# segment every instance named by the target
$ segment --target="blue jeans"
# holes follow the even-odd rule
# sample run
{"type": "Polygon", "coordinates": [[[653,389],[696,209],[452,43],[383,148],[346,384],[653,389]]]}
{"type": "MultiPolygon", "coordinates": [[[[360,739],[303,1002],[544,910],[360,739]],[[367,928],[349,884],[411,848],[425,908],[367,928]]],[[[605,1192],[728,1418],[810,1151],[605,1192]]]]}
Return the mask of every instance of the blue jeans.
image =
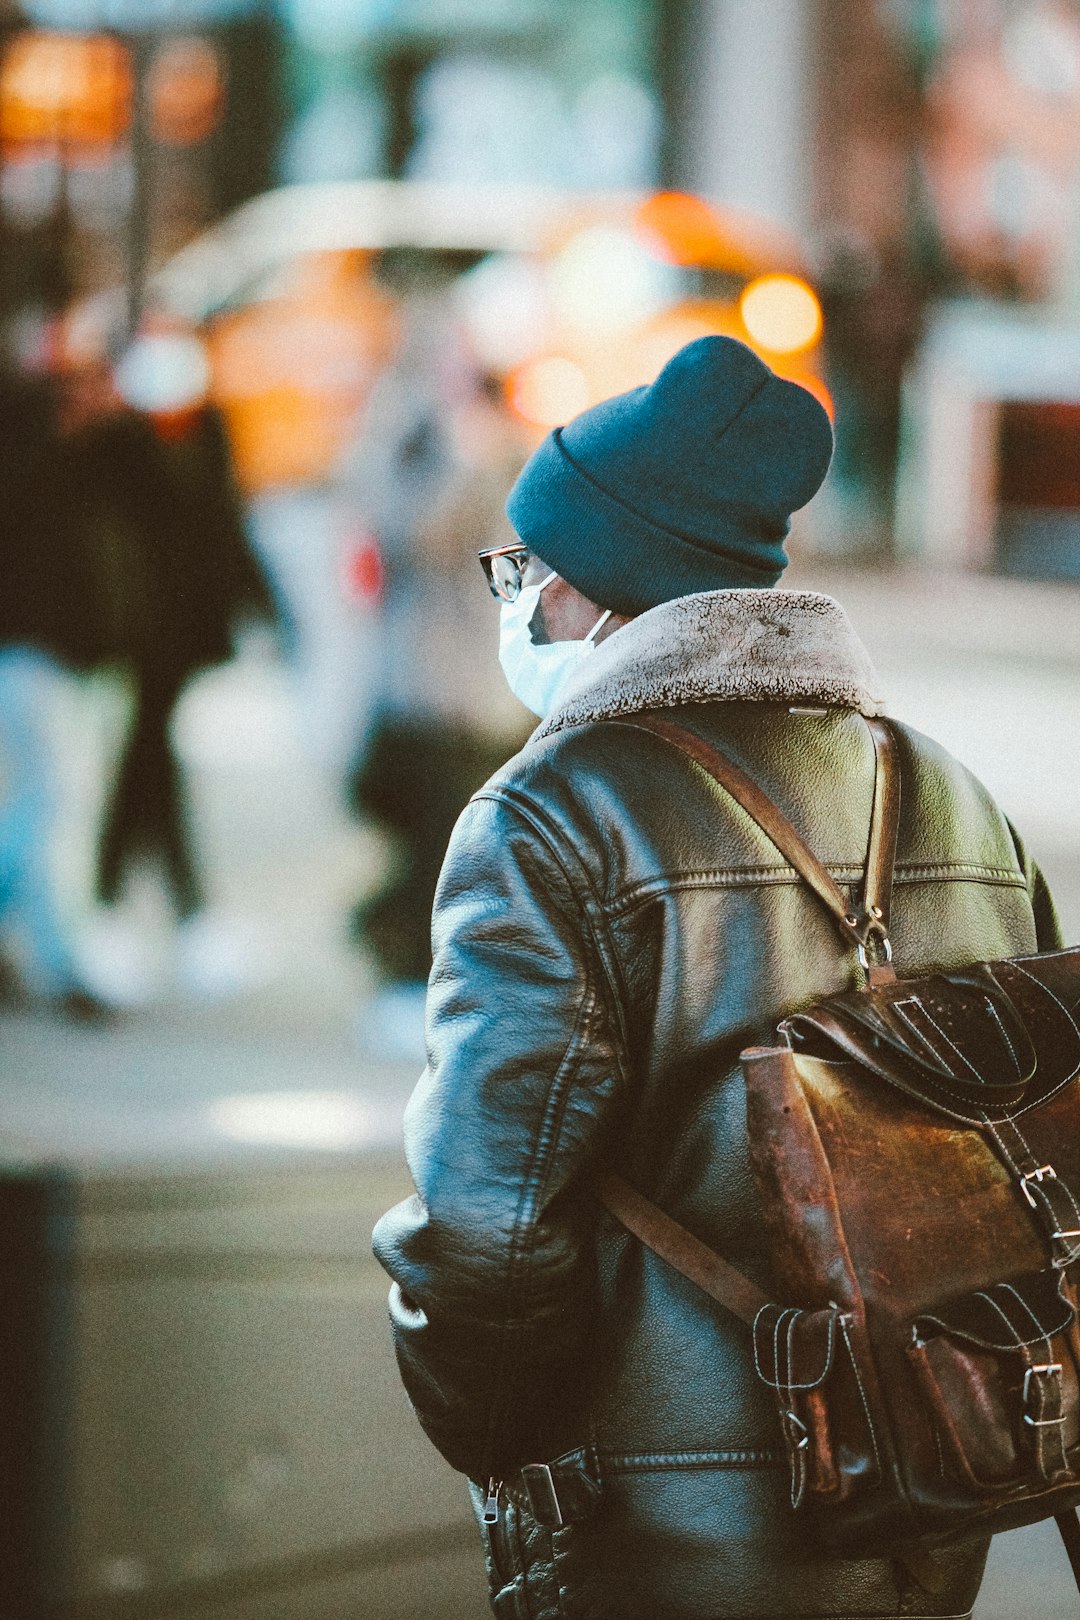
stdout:
{"type": "Polygon", "coordinates": [[[23,939],[28,988],[46,997],[60,996],[79,985],[71,934],[53,871],[53,836],[59,803],[59,787],[48,722],[49,687],[61,676],[61,666],[47,654],[26,645],[0,647],[0,928],[17,930],[23,939]]]}

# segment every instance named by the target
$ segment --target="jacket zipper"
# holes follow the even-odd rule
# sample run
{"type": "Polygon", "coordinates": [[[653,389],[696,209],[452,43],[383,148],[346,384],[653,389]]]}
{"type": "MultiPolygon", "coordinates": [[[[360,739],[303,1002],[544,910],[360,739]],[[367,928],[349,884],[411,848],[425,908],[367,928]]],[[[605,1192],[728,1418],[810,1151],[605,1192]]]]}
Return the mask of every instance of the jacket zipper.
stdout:
{"type": "Polygon", "coordinates": [[[496,1525],[499,1520],[499,1500],[503,1482],[490,1477],[489,1478],[482,1516],[482,1522],[486,1525],[496,1525]]]}

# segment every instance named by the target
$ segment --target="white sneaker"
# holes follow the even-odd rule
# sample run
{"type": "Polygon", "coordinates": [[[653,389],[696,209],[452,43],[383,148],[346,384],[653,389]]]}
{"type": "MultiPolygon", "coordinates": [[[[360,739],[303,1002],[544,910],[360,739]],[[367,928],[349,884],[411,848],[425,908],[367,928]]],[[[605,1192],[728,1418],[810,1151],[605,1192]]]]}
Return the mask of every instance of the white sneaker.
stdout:
{"type": "Polygon", "coordinates": [[[227,1000],[265,985],[271,976],[270,965],[257,928],[252,920],[207,908],[193,914],[178,925],[176,936],[176,975],[180,988],[194,998],[206,1001],[227,1000]]]}
{"type": "Polygon", "coordinates": [[[165,940],[140,926],[120,909],[100,906],[78,931],[77,954],[82,983],[89,992],[109,1006],[121,1011],[134,1011],[152,1003],[164,994],[168,983],[168,952],[165,940]]]}

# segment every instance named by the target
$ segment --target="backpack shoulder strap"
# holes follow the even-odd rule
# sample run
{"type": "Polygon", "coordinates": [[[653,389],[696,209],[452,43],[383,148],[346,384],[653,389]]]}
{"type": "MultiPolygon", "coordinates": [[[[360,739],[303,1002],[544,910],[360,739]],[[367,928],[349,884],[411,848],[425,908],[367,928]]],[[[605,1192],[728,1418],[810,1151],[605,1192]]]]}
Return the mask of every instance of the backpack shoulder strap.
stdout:
{"type": "Polygon", "coordinates": [[[882,717],[864,717],[875,747],[875,783],[870,832],[866,861],[863,906],[865,912],[882,923],[886,938],[889,926],[901,798],[901,781],[895,736],[890,725],[882,717]]]}
{"type": "Polygon", "coordinates": [[[760,1309],[769,1303],[768,1296],[753,1282],[639,1192],[621,1176],[609,1171],[596,1178],[595,1187],[600,1200],[610,1213],[635,1237],[674,1268],[747,1324],[752,1325],[760,1309]]]}
{"type": "MultiPolygon", "coordinates": [[[[606,723],[629,725],[655,734],[698,763],[750,816],[824,904],[849,942],[857,943],[864,957],[870,937],[886,941],[900,804],[900,782],[894,735],[884,720],[866,719],[875,747],[875,785],[862,901],[855,910],[826,868],[810,850],[791,823],[756,783],[720,750],[662,712],[645,711],[630,717],[619,716],[606,723]]],[[[596,1177],[595,1188],[601,1203],[632,1235],[740,1319],[752,1325],[759,1310],[770,1301],[758,1286],[614,1172],[605,1172],[596,1177]]],[[[876,965],[869,969],[873,979],[892,975],[892,967],[876,965]]]]}
{"type": "Polygon", "coordinates": [[[862,900],[854,906],[786,817],[762,789],[716,745],[707,742],[668,715],[657,711],[644,711],[631,717],[622,715],[608,722],[627,725],[654,733],[695,761],[745,810],[818,897],[836,921],[844,937],[865,951],[870,938],[887,940],[900,799],[900,783],[895,741],[889,725],[879,718],[866,719],[875,747],[875,784],[862,900]]]}

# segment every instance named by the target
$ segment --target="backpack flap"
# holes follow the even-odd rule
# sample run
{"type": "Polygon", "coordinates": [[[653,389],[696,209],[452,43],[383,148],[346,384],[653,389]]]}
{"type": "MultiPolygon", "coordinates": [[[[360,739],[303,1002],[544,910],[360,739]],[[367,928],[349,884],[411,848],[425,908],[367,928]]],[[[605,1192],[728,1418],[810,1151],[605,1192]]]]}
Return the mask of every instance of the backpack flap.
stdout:
{"type": "Polygon", "coordinates": [[[793,1047],[808,1054],[848,1058],[934,1110],[970,1125],[1005,1119],[1023,1108],[1036,1075],[1040,1074],[1039,1095],[1045,1094],[1044,1080],[1059,1073],[1073,1045],[1080,1056],[1080,1039],[1073,1028],[1063,1048],[1059,1019],[1047,1020],[1045,1066],[1022,1016],[988,963],[964,971],[884,984],[832,997],[789,1017],[780,1028],[793,1047]]]}
{"type": "Polygon", "coordinates": [[[1053,1269],[1030,1273],[949,1300],[915,1318],[908,1355],[935,1423],[945,1458],[964,1480],[980,1489],[1005,1489],[1032,1482],[1050,1484],[1068,1479],[1075,1471],[1080,1433],[1080,1398],[1076,1354],[1076,1310],[1061,1272],[1053,1269]]]}

